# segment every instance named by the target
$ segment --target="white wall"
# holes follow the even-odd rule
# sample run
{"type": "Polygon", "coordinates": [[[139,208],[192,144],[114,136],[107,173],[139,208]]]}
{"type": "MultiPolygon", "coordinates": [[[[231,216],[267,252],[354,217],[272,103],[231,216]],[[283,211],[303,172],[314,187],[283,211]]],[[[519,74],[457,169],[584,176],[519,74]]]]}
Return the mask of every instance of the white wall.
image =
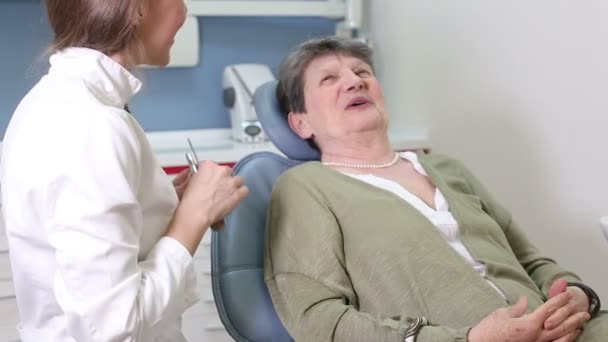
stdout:
{"type": "Polygon", "coordinates": [[[393,130],[400,131],[412,125],[430,127],[432,149],[462,159],[514,215],[540,249],[563,265],[576,271],[585,281],[599,292],[603,302],[608,303],[608,244],[599,231],[598,218],[608,214],[608,4],[605,0],[522,0],[500,1],[476,0],[449,1],[405,0],[368,0],[367,20],[377,56],[378,72],[384,86],[393,130]]]}

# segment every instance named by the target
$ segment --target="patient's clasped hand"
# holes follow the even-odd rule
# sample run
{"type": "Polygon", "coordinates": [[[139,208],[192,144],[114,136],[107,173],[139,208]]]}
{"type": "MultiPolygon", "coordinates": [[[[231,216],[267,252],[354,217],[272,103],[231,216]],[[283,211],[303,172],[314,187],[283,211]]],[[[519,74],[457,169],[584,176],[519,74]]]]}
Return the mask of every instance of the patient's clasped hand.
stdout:
{"type": "Polygon", "coordinates": [[[297,341],[461,341],[482,342],[505,341],[606,341],[608,337],[608,320],[605,312],[599,312],[598,298],[577,276],[541,254],[511,216],[462,163],[441,155],[407,152],[395,154],[388,139],[388,122],[381,86],[375,77],[370,48],[359,42],[334,38],[310,40],[297,47],[282,63],[276,96],[293,131],[321,150],[321,161],[302,164],[284,173],[276,183],[268,210],[265,277],[275,308],[290,334],[297,341]]]}

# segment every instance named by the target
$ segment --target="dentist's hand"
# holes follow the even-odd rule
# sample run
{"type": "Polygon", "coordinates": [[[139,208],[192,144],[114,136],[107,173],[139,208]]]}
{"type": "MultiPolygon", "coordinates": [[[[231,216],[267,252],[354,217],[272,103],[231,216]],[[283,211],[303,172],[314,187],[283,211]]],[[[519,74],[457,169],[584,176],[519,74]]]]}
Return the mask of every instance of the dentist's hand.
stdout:
{"type": "Polygon", "coordinates": [[[186,168],[173,178],[172,183],[175,189],[178,199],[181,200],[183,194],[189,182],[191,175],[190,169],[186,168]]]}
{"type": "Polygon", "coordinates": [[[220,166],[210,161],[203,161],[198,164],[198,172],[190,175],[190,179],[179,203],[166,235],[172,237],[182,243],[193,255],[209,225],[215,227],[222,223],[225,216],[233,210],[248,194],[248,190],[241,177],[233,176],[231,168],[220,166]]]}
{"type": "Polygon", "coordinates": [[[184,194],[184,198],[190,195],[191,192],[196,194],[198,205],[197,210],[200,214],[207,213],[208,222],[207,226],[215,227],[222,224],[225,216],[231,212],[249,193],[248,189],[245,185],[242,177],[232,176],[232,169],[228,167],[218,165],[209,161],[204,161],[198,164],[198,171],[192,178],[189,185],[184,194]]]}

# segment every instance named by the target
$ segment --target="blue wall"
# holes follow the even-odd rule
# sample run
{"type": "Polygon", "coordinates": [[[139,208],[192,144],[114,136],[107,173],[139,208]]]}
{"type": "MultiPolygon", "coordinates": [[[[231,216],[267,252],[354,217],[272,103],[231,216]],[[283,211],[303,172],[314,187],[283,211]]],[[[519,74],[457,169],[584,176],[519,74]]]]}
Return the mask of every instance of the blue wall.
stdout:
{"type": "MultiPolygon", "coordinates": [[[[170,68],[162,70],[145,70],[140,74],[145,86],[130,106],[132,110],[146,131],[212,128],[227,128],[230,124],[227,110],[223,106],[221,96],[222,71],[226,65],[238,63],[267,63],[276,73],[280,61],[293,46],[310,37],[330,35],[334,32],[334,22],[328,19],[306,18],[224,17],[201,17],[199,21],[201,40],[200,65],[194,68],[170,68]]],[[[48,64],[45,51],[52,37],[43,6],[39,0],[0,0],[0,131],[2,137],[12,114],[20,100],[47,70],[48,64]]]]}

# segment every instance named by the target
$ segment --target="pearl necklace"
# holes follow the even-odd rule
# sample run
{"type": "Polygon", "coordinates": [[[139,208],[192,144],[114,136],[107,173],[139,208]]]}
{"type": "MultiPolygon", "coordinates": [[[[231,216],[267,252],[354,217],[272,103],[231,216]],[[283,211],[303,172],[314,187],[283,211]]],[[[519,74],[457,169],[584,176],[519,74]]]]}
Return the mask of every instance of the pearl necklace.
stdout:
{"type": "Polygon", "coordinates": [[[354,164],[334,162],[322,162],[323,165],[349,168],[362,169],[375,169],[386,168],[392,166],[398,162],[399,158],[399,153],[395,152],[394,158],[389,162],[381,164],[354,164]]]}

